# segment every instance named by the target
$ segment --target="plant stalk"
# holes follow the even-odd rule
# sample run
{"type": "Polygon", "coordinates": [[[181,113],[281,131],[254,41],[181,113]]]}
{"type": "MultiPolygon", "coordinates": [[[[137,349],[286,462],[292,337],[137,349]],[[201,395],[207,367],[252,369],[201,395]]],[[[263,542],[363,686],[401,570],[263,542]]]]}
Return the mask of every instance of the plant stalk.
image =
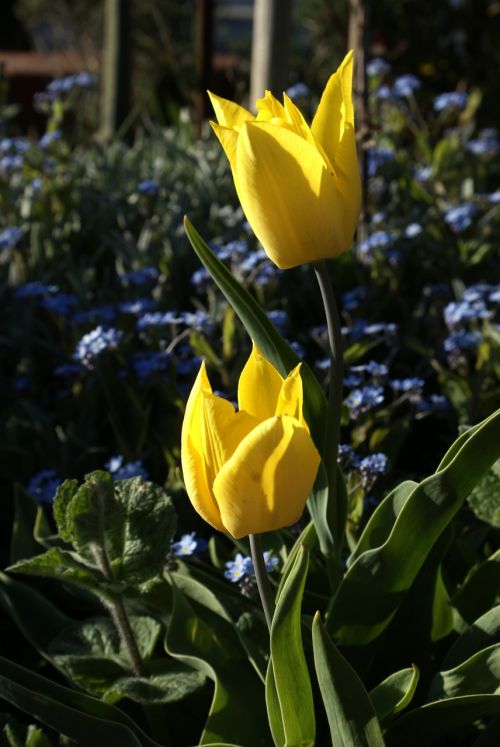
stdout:
{"type": "Polygon", "coordinates": [[[274,603],[273,594],[267,574],[263,553],[261,536],[256,534],[249,534],[251,554],[255,572],[258,590],[267,624],[270,633],[274,609],[274,603]]]}
{"type": "Polygon", "coordinates": [[[338,468],[337,463],[340,432],[341,411],[343,399],[343,373],[344,369],[342,344],[341,323],[328,268],[327,262],[323,260],[313,265],[319,286],[324,307],[328,333],[330,361],[330,371],[328,395],[327,426],[325,437],[325,465],[328,475],[329,489],[334,492],[331,500],[332,512],[331,517],[335,543],[333,560],[334,564],[332,582],[335,587],[340,578],[340,553],[343,536],[344,515],[345,511],[341,510],[337,488],[338,476],[338,468]]]}

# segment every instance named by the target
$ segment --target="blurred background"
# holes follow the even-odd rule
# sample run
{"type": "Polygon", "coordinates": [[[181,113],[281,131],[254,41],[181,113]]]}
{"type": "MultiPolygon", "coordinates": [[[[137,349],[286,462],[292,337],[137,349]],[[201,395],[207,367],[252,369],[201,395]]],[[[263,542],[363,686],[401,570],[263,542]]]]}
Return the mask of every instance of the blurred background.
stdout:
{"type": "Polygon", "coordinates": [[[238,0],[49,0],[2,0],[0,12],[0,68],[3,102],[12,106],[13,123],[20,134],[34,128],[39,134],[44,128],[43,116],[33,104],[33,96],[53,79],[85,70],[94,75],[105,95],[88,102],[83,115],[91,128],[103,131],[123,126],[126,132],[150,117],[161,124],[175,124],[185,108],[198,120],[208,114],[206,101],[201,94],[208,86],[223,95],[245,101],[249,93],[252,77],[258,75],[259,59],[271,50],[271,65],[278,80],[266,80],[266,74],[253,84],[284,88],[298,82],[306,84],[312,92],[321,91],[325,81],[353,39],[353,19],[360,10],[366,15],[364,46],[367,57],[383,57],[391,64],[394,74],[411,71],[424,79],[429,93],[481,85],[484,104],[479,116],[487,120],[500,113],[498,91],[500,3],[493,0],[379,0],[376,4],[366,0],[238,0]],[[252,30],[259,22],[268,32],[267,40],[259,30],[260,46],[252,43],[252,30]],[[257,18],[259,4],[262,19],[257,18]]]}

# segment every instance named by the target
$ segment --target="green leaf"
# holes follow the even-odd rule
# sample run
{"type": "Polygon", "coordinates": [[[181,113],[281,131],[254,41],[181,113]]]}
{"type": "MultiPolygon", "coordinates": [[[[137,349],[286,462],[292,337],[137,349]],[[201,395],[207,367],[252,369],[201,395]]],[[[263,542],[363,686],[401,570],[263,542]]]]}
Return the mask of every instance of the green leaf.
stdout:
{"type": "Polygon", "coordinates": [[[479,651],[496,643],[500,643],[500,605],[497,605],[484,614],[465,630],[463,634],[457,639],[448,652],[443,662],[443,668],[448,669],[452,669],[479,651]]]}
{"type": "Polygon", "coordinates": [[[358,556],[345,575],[334,599],[327,623],[338,642],[348,645],[362,645],[375,639],[388,626],[434,545],[453,518],[474,486],[500,454],[500,410],[475,427],[467,439],[460,436],[461,448],[451,447],[452,458],[443,460],[446,466],[417,485],[406,499],[387,538],[380,546],[367,550],[358,556]]]}
{"type": "MultiPolygon", "coordinates": [[[[101,617],[74,623],[66,627],[52,640],[48,649],[49,656],[56,666],[65,672],[69,679],[93,694],[102,695],[118,680],[130,674],[129,656],[111,620],[107,618],[101,617]]],[[[152,618],[143,616],[130,616],[130,622],[141,658],[147,662],[151,657],[162,628],[157,621],[152,618]]]]}
{"type": "Polygon", "coordinates": [[[500,550],[498,550],[485,561],[471,571],[461,588],[456,592],[451,601],[453,606],[467,623],[471,623],[479,616],[487,611],[497,601],[500,588],[500,550]]]}
{"type": "Polygon", "coordinates": [[[121,580],[131,585],[144,583],[159,575],[165,561],[175,529],[175,512],[171,500],[161,487],[137,477],[115,482],[110,474],[102,471],[96,471],[86,476],[85,481],[80,487],[76,487],[74,481],[66,481],[58,491],[55,502],[55,514],[62,537],[71,542],[80,555],[91,562],[95,562],[95,547],[101,548],[105,554],[114,581],[121,580]]]}
{"type": "Polygon", "coordinates": [[[279,597],[283,589],[283,587],[294,565],[297,557],[300,552],[302,547],[305,546],[310,554],[316,545],[317,541],[317,535],[315,529],[315,525],[313,522],[309,522],[297,538],[292,548],[282,569],[282,573],[276,596],[279,597]]]}
{"type": "Polygon", "coordinates": [[[42,554],[26,560],[22,560],[9,567],[7,571],[51,578],[69,582],[98,594],[106,594],[105,588],[106,584],[100,572],[91,568],[75,559],[72,553],[54,547],[42,554]]]}
{"type": "Polygon", "coordinates": [[[450,698],[427,704],[417,709],[405,713],[391,724],[386,733],[386,740],[388,747],[422,747],[422,745],[438,747],[443,744],[442,738],[449,733],[457,731],[463,726],[470,724],[480,719],[489,717],[500,713],[500,695],[474,695],[454,698],[450,698]]]}
{"type": "Polygon", "coordinates": [[[34,528],[37,515],[39,508],[36,502],[27,491],[16,485],[14,496],[15,506],[14,522],[12,528],[10,551],[10,562],[13,563],[18,560],[36,555],[41,551],[41,547],[34,537],[34,528]]]}
{"type": "Polygon", "coordinates": [[[41,655],[48,658],[48,648],[50,643],[60,631],[73,621],[61,612],[45,597],[34,589],[12,578],[0,571],[0,604],[10,616],[24,636],[41,655]]]}
{"type": "Polygon", "coordinates": [[[284,731],[280,705],[276,687],[273,668],[271,659],[269,659],[266,675],[265,686],[265,694],[267,711],[269,724],[273,738],[276,747],[284,747],[286,740],[284,731]]]}
{"type": "Polygon", "coordinates": [[[405,481],[393,489],[381,502],[377,507],[369,519],[355,548],[348,560],[348,566],[352,565],[355,560],[363,553],[381,545],[386,541],[398,516],[410,495],[418,484],[413,481],[405,481]]]}
{"type": "Polygon", "coordinates": [[[125,698],[144,705],[158,705],[176,702],[195,692],[201,688],[205,681],[205,676],[200,672],[195,671],[178,661],[164,660],[161,664],[161,669],[146,677],[124,677],[117,680],[103,695],[104,702],[115,703],[125,698]]]}
{"type": "Polygon", "coordinates": [[[496,527],[500,527],[500,460],[497,460],[472,491],[468,498],[468,504],[479,519],[496,527]]]}
{"type": "Polygon", "coordinates": [[[269,732],[265,714],[263,685],[247,658],[243,647],[235,648],[234,643],[237,638],[229,622],[220,615],[200,605],[194,610],[184,594],[172,583],[173,598],[174,602],[172,616],[165,640],[165,648],[169,654],[212,679],[214,683],[214,695],[204,730],[198,744],[205,745],[218,741],[232,741],[257,747],[266,747],[269,743],[269,732]]]}
{"type": "Polygon", "coordinates": [[[398,671],[390,675],[370,692],[370,698],[378,718],[381,721],[385,720],[401,711],[407,707],[411,701],[415,692],[419,678],[419,670],[414,664],[412,667],[398,671]]]}
{"type": "Polygon", "coordinates": [[[358,675],[334,645],[320,619],[319,613],[315,614],[312,630],[314,658],[317,677],[330,728],[332,747],[381,747],[385,744],[374,707],[358,675]]]}
{"type": "Polygon", "coordinates": [[[301,606],[308,566],[308,550],[302,546],[278,598],[271,626],[271,656],[276,693],[279,703],[286,745],[313,745],[315,737],[315,725],[314,708],[311,684],[302,644],[301,627],[301,606]]]}
{"type": "Polygon", "coordinates": [[[432,701],[469,695],[492,694],[500,694],[500,644],[496,644],[474,654],[468,659],[452,669],[437,673],[432,680],[427,700],[432,701]]]}
{"type": "Polygon", "coordinates": [[[157,743],[150,739],[131,719],[118,709],[91,697],[57,684],[1,657],[0,658],[0,697],[49,727],[73,739],[82,747],[94,747],[101,744],[120,745],[120,747],[158,747],[157,743]]]}
{"type": "MultiPolygon", "coordinates": [[[[299,358],[287,342],[279,333],[257,302],[250,294],[234,277],[230,271],[214,254],[187,218],[185,218],[185,230],[191,244],[199,258],[240,319],[248,334],[256,343],[263,354],[284,377],[299,362],[299,358]]],[[[301,373],[304,390],[304,400],[305,414],[314,441],[324,461],[327,446],[324,442],[326,429],[326,400],[320,384],[307,364],[302,362],[301,373]]],[[[324,505],[328,503],[328,493],[325,480],[320,470],[312,493],[307,504],[315,524],[322,552],[328,555],[333,549],[333,527],[325,523],[324,518],[327,511],[324,505]]]]}

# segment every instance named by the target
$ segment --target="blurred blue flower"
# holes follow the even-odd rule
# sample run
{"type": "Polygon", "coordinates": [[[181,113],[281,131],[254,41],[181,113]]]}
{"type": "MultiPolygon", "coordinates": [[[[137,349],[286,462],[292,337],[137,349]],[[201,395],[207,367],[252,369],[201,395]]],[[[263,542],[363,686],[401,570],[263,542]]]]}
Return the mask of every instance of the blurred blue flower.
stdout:
{"type": "Polygon", "coordinates": [[[281,334],[285,335],[288,329],[289,324],[289,320],[286,311],[278,309],[267,311],[267,316],[281,334]]]}
{"type": "Polygon", "coordinates": [[[105,305],[93,308],[77,312],[73,315],[71,319],[74,324],[85,324],[90,321],[95,322],[99,322],[103,324],[112,324],[115,320],[117,315],[115,307],[111,305],[105,305]]]}
{"type": "Polygon", "coordinates": [[[107,328],[99,326],[82,337],[78,343],[73,358],[87,367],[92,368],[96,359],[106,351],[115,350],[123,338],[123,332],[115,328],[107,328]]]}
{"type": "Polygon", "coordinates": [[[59,141],[62,137],[62,133],[58,130],[53,130],[55,131],[50,131],[45,133],[40,139],[38,145],[43,149],[51,146],[55,142],[59,141]]]}
{"type": "Polygon", "coordinates": [[[357,419],[359,415],[368,411],[384,402],[384,398],[383,387],[369,385],[362,388],[354,389],[344,401],[349,410],[351,419],[357,419]]]}
{"type": "Polygon", "coordinates": [[[415,169],[414,176],[416,181],[420,183],[427,183],[431,180],[432,176],[432,166],[420,166],[415,169]]]}
{"type": "Polygon", "coordinates": [[[393,91],[396,96],[401,97],[408,97],[421,88],[422,84],[421,80],[416,76],[412,74],[405,74],[395,78],[393,85],[393,91]]]}
{"type": "Polygon", "coordinates": [[[352,447],[346,444],[340,444],[338,448],[338,461],[344,471],[349,471],[353,469],[357,469],[361,460],[352,447]]]}
{"type": "Polygon", "coordinates": [[[306,84],[302,82],[298,82],[286,88],[286,93],[292,101],[302,98],[307,98],[310,94],[310,90],[306,84]]]}
{"type": "Polygon", "coordinates": [[[134,354],[132,358],[132,367],[137,377],[142,381],[144,381],[152,375],[159,372],[163,372],[167,368],[170,358],[168,354],[162,351],[157,352],[153,351],[148,351],[134,354]]]}
{"type": "Polygon", "coordinates": [[[402,395],[406,395],[409,401],[415,404],[419,402],[422,398],[423,389],[425,385],[425,383],[423,379],[416,377],[410,377],[402,379],[394,379],[389,382],[390,386],[395,393],[402,395]]]}
{"type": "Polygon", "coordinates": [[[66,378],[78,375],[84,372],[87,369],[82,364],[74,362],[69,362],[67,363],[61,364],[54,369],[53,374],[57,377],[66,378]]]}
{"type": "Polygon", "coordinates": [[[172,551],[176,557],[187,557],[202,553],[207,550],[208,544],[206,540],[201,538],[196,538],[196,532],[192,532],[187,534],[183,534],[180,539],[172,544],[172,551]]]}
{"type": "Polygon", "coordinates": [[[120,276],[120,281],[125,284],[136,286],[140,286],[150,284],[155,284],[159,278],[159,271],[154,267],[149,266],[125,273],[120,276]]]}
{"type": "Polygon", "coordinates": [[[45,469],[38,472],[31,478],[26,491],[40,504],[48,504],[53,503],[57,489],[62,482],[54,469],[45,469]]]}
{"type": "Polygon", "coordinates": [[[357,250],[357,257],[362,264],[366,266],[370,265],[373,259],[374,251],[378,249],[386,249],[393,244],[395,239],[394,235],[387,231],[382,230],[372,234],[358,245],[357,250]]]}
{"type": "Polygon", "coordinates": [[[342,309],[346,311],[352,311],[358,308],[361,304],[367,300],[368,296],[368,290],[366,286],[356,286],[342,295],[342,309]]]}
{"type": "Polygon", "coordinates": [[[134,300],[121,302],[118,307],[118,310],[122,313],[127,314],[131,314],[136,316],[145,314],[154,310],[158,304],[152,299],[148,298],[134,300]]]}
{"type": "Polygon", "coordinates": [[[367,363],[349,367],[349,371],[355,374],[365,374],[372,378],[377,380],[385,378],[388,374],[388,369],[387,365],[379,363],[372,360],[367,363]]]}
{"type": "Polygon", "coordinates": [[[475,205],[471,203],[463,203],[463,204],[447,209],[444,214],[444,220],[456,234],[465,230],[471,226],[472,220],[477,213],[477,209],[475,205]]]}
{"type": "Polygon", "coordinates": [[[120,480],[135,477],[140,477],[145,480],[149,480],[149,476],[142,463],[140,460],[132,462],[125,462],[123,455],[115,455],[105,465],[105,469],[109,471],[113,477],[114,480],[120,480]]]}
{"type": "Polygon", "coordinates": [[[156,197],[159,193],[159,187],[157,183],[151,180],[143,180],[137,184],[136,188],[139,193],[151,197],[156,197]]]}
{"type": "Polygon", "coordinates": [[[423,230],[422,226],[418,223],[410,223],[405,229],[405,237],[410,239],[415,238],[422,234],[423,230]]]}
{"type": "Polygon", "coordinates": [[[464,109],[467,103],[468,97],[466,93],[461,91],[453,91],[451,92],[445,92],[435,97],[433,101],[433,107],[436,112],[455,110],[460,110],[464,109]]]}
{"type": "Polygon", "coordinates": [[[377,173],[380,167],[394,159],[395,155],[395,150],[389,147],[375,146],[367,150],[367,168],[369,177],[374,177],[377,173]]]}
{"type": "Polygon", "coordinates": [[[0,170],[7,173],[15,171],[21,169],[24,163],[24,158],[20,155],[6,155],[0,159],[0,170]]]}
{"type": "Polygon", "coordinates": [[[15,299],[38,298],[51,293],[55,293],[59,290],[57,286],[49,286],[38,281],[35,281],[22,284],[16,287],[14,291],[13,296],[15,299]]]}
{"type": "Polygon", "coordinates": [[[200,289],[204,289],[211,281],[211,277],[209,273],[205,267],[201,267],[192,274],[191,279],[191,283],[196,287],[200,289]]]}
{"type": "Polygon", "coordinates": [[[0,154],[11,154],[18,155],[26,152],[31,147],[31,143],[27,138],[21,137],[14,137],[12,138],[2,138],[0,141],[0,154]]]}
{"type": "Polygon", "coordinates": [[[78,302],[76,295],[61,292],[44,296],[43,297],[41,303],[42,307],[55,314],[66,317],[73,311],[78,302]]]}
{"type": "Polygon", "coordinates": [[[304,348],[299,342],[295,341],[289,341],[289,344],[292,349],[299,357],[300,358],[304,358],[306,353],[304,348]]]}
{"type": "Polygon", "coordinates": [[[478,298],[474,300],[463,300],[459,302],[451,302],[445,307],[443,312],[445,323],[450,330],[455,330],[461,327],[466,323],[473,321],[487,319],[492,317],[492,311],[488,310],[484,302],[478,298]]]}
{"type": "Polygon", "coordinates": [[[500,150],[500,141],[497,139],[483,139],[479,138],[469,140],[464,146],[467,151],[478,157],[490,158],[496,156],[500,150]]]}
{"type": "Polygon", "coordinates": [[[382,58],[378,57],[369,61],[366,67],[366,72],[369,77],[383,77],[390,71],[391,67],[389,63],[382,58]]]}
{"type": "Polygon", "coordinates": [[[450,334],[444,341],[443,345],[445,351],[449,353],[456,352],[460,352],[475,348],[482,342],[483,338],[482,334],[477,331],[461,331],[450,334]]]}
{"type": "Polygon", "coordinates": [[[18,244],[22,237],[22,230],[18,227],[8,227],[0,232],[0,251],[9,250],[13,248],[18,244]]]}

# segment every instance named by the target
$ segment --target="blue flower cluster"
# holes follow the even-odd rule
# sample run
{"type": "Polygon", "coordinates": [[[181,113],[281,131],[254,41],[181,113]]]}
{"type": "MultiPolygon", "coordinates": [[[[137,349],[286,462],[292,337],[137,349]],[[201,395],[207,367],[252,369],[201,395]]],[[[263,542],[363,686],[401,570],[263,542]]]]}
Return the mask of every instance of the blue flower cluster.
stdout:
{"type": "Polygon", "coordinates": [[[56,494],[57,489],[62,482],[54,469],[44,469],[33,475],[27,487],[27,491],[39,504],[49,504],[53,502],[56,494]]]}
{"type": "Polygon", "coordinates": [[[453,110],[458,111],[463,110],[467,104],[468,97],[466,93],[462,91],[454,91],[450,92],[444,92],[435,97],[433,103],[433,107],[436,112],[451,111],[453,110]]]}
{"type": "Polygon", "coordinates": [[[177,557],[188,557],[205,553],[209,545],[205,539],[196,537],[196,532],[194,532],[183,534],[178,541],[172,543],[172,552],[177,557]]]}
{"type": "Polygon", "coordinates": [[[107,351],[116,350],[124,335],[122,331],[112,327],[108,328],[100,326],[83,336],[77,345],[74,355],[74,359],[89,368],[93,367],[97,358],[107,351]]]}
{"type": "Polygon", "coordinates": [[[444,350],[448,355],[448,361],[451,368],[456,368],[459,362],[460,356],[464,352],[476,349],[483,340],[483,324],[493,320],[500,304],[500,285],[495,285],[484,283],[479,283],[465,289],[459,301],[450,302],[444,307],[443,314],[445,323],[450,333],[443,343],[444,350]]]}
{"type": "Polygon", "coordinates": [[[115,455],[105,465],[105,469],[112,474],[114,480],[120,480],[135,477],[140,477],[145,480],[149,479],[148,473],[140,460],[127,463],[122,455],[115,455]]]}
{"type": "Polygon", "coordinates": [[[473,219],[477,212],[477,208],[473,203],[467,202],[447,209],[444,214],[444,220],[449,225],[453,232],[460,233],[468,229],[472,224],[473,219]]]}
{"type": "Polygon", "coordinates": [[[94,89],[97,84],[97,80],[96,76],[88,72],[84,71],[79,73],[52,80],[47,86],[44,91],[35,94],[34,100],[36,104],[50,103],[66,97],[72,92],[76,90],[85,90],[94,89]]]}
{"type": "MultiPolygon", "coordinates": [[[[224,573],[225,578],[234,583],[245,581],[247,579],[251,579],[255,576],[255,572],[253,562],[251,556],[244,556],[240,553],[236,553],[234,560],[226,562],[226,570],[224,573]]],[[[279,559],[266,550],[263,554],[266,569],[269,573],[277,568],[279,564],[279,559]]]]}
{"type": "Polygon", "coordinates": [[[389,463],[387,455],[381,452],[375,453],[362,458],[349,445],[341,444],[338,451],[338,461],[345,473],[356,473],[361,481],[361,485],[366,489],[371,489],[377,477],[384,475],[388,471],[389,463]]]}

